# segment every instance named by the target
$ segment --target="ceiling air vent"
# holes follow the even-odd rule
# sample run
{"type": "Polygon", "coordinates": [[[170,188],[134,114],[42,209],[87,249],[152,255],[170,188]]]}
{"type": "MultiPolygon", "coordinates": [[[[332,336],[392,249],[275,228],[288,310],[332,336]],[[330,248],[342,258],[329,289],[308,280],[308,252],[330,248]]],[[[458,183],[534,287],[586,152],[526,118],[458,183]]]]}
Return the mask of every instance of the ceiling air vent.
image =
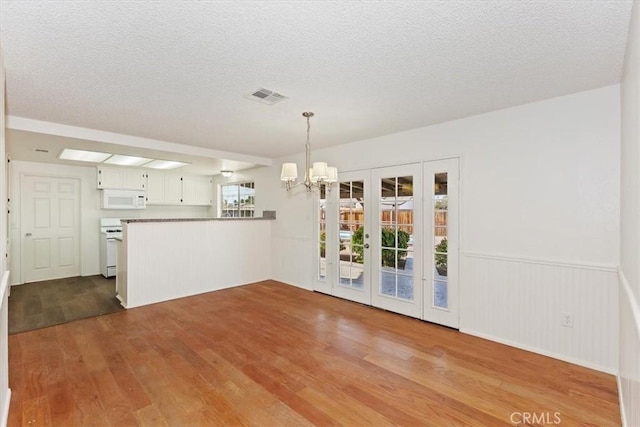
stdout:
{"type": "Polygon", "coordinates": [[[39,148],[34,148],[35,153],[36,152],[43,153],[48,153],[49,151],[50,150],[39,148]]]}
{"type": "Polygon", "coordinates": [[[246,96],[248,98],[255,101],[265,104],[269,105],[273,105],[283,100],[287,99],[287,97],[276,92],[263,88],[261,88],[246,96]]]}

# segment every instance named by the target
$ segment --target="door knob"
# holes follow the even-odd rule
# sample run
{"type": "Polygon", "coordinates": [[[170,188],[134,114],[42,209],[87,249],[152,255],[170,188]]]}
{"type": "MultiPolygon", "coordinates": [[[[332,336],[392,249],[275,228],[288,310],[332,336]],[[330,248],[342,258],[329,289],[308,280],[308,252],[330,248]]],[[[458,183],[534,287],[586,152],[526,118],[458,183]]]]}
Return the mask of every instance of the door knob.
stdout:
{"type": "Polygon", "coordinates": [[[369,248],[369,244],[367,243],[368,244],[364,244],[364,248],[366,249],[369,248]]]}
{"type": "Polygon", "coordinates": [[[369,238],[369,234],[367,232],[365,235],[365,238],[369,238]]]}
{"type": "Polygon", "coordinates": [[[32,235],[32,233],[26,233],[25,236],[27,237],[31,237],[32,235]]]}

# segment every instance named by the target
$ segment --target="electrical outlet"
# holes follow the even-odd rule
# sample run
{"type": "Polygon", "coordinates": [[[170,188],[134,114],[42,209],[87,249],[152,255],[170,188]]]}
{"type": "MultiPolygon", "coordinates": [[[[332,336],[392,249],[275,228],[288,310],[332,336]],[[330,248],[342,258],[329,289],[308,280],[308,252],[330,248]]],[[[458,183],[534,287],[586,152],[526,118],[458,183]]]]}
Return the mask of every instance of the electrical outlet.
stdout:
{"type": "Polygon", "coordinates": [[[565,327],[573,328],[574,326],[574,318],[573,313],[567,312],[562,312],[561,315],[561,325],[565,327]]]}

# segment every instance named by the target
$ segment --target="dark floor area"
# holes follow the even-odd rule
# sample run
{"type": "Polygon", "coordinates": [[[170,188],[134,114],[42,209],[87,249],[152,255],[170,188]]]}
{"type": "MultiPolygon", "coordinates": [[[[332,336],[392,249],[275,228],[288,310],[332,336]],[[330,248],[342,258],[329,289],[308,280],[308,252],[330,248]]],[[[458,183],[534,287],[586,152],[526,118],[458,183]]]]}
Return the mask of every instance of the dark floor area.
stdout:
{"type": "Polygon", "coordinates": [[[37,282],[11,287],[9,302],[8,325],[10,334],[32,330],[80,319],[107,314],[124,310],[115,296],[115,279],[106,279],[100,275],[94,276],[76,277],[37,282]]]}

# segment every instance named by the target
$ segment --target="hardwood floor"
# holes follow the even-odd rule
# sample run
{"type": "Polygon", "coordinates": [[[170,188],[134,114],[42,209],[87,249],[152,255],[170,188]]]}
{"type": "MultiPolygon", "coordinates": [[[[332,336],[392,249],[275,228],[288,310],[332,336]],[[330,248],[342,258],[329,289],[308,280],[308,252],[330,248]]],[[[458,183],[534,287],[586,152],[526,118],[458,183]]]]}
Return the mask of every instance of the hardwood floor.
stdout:
{"type": "Polygon", "coordinates": [[[559,418],[561,425],[620,426],[616,382],[612,376],[470,336],[424,322],[274,282],[268,281],[126,311],[9,336],[10,384],[13,392],[8,425],[99,426],[158,425],[166,426],[213,425],[305,426],[316,425],[501,426],[552,423],[559,418]]]}

